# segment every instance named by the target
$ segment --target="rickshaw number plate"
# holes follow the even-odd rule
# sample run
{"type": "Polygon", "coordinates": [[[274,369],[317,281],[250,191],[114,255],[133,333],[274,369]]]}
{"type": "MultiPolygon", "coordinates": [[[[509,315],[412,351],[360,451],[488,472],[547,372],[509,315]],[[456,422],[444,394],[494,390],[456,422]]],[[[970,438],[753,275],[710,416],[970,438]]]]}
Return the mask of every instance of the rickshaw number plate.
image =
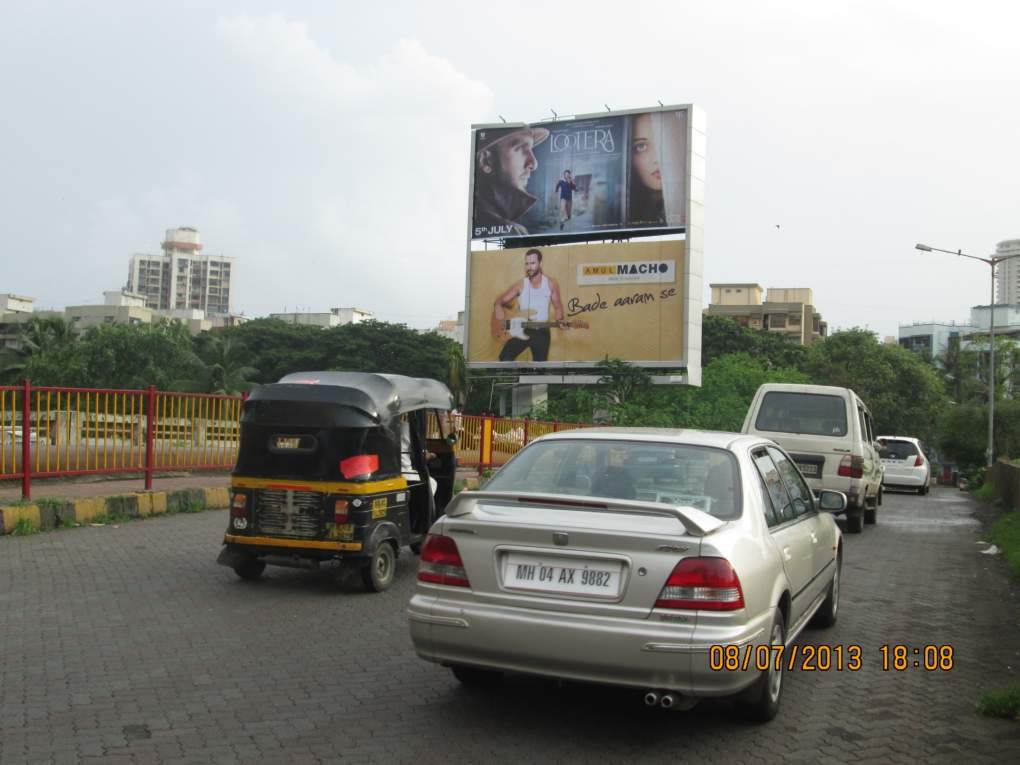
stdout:
{"type": "Polygon", "coordinates": [[[299,437],[281,437],[283,436],[275,438],[275,447],[278,449],[299,449],[301,445],[299,437]]]}
{"type": "Polygon", "coordinates": [[[385,517],[387,512],[388,502],[387,498],[374,499],[371,506],[372,518],[375,519],[385,517]]]}

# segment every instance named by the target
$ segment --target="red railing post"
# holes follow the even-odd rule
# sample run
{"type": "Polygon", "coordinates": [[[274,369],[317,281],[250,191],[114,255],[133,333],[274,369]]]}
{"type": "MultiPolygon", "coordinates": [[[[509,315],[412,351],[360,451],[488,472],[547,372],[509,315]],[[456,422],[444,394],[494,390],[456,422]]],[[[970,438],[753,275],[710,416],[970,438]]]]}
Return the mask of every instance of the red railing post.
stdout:
{"type": "Polygon", "coordinates": [[[31,499],[31,418],[32,414],[31,397],[31,382],[26,377],[23,381],[22,392],[23,396],[22,409],[22,499],[27,501],[31,499]]]}
{"type": "Polygon", "coordinates": [[[152,491],[154,456],[155,403],[156,401],[155,386],[149,385],[147,391],[146,430],[145,473],[145,491],[152,491]]]}
{"type": "Polygon", "coordinates": [[[523,438],[523,442],[522,446],[526,446],[529,442],[529,427],[530,423],[528,418],[525,418],[524,421],[523,438]]]}

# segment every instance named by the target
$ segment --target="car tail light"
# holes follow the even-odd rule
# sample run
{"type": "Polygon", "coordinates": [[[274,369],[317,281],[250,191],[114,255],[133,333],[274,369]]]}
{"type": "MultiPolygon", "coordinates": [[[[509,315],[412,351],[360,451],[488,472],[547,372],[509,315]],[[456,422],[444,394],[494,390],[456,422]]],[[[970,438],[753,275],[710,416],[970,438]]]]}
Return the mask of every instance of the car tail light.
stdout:
{"type": "Polygon", "coordinates": [[[348,502],[345,500],[336,500],[334,510],[334,524],[344,524],[348,522],[348,502]]]}
{"type": "Polygon", "coordinates": [[[247,517],[248,513],[247,508],[247,495],[243,493],[234,493],[231,500],[231,504],[230,515],[233,517],[247,517]]]}
{"type": "Polygon", "coordinates": [[[838,475],[843,477],[858,478],[863,477],[864,461],[863,457],[856,455],[844,455],[841,459],[838,470],[838,475]]]}
{"type": "Polygon", "coordinates": [[[736,610],[745,607],[741,585],[737,574],[728,560],[716,557],[696,557],[684,559],[677,563],[656,600],[655,607],[660,608],[723,611],[736,610]]]}
{"type": "Polygon", "coordinates": [[[919,467],[923,466],[923,458],[919,455],[915,458],[914,467],[919,467]]]}
{"type": "Polygon", "coordinates": [[[362,477],[366,477],[379,470],[379,456],[376,454],[363,454],[347,458],[339,462],[339,469],[344,478],[351,479],[362,477]]]}
{"type": "Polygon", "coordinates": [[[420,567],[417,575],[418,581],[462,587],[470,587],[470,583],[455,541],[451,538],[440,535],[428,535],[421,551],[420,558],[420,567]]]}

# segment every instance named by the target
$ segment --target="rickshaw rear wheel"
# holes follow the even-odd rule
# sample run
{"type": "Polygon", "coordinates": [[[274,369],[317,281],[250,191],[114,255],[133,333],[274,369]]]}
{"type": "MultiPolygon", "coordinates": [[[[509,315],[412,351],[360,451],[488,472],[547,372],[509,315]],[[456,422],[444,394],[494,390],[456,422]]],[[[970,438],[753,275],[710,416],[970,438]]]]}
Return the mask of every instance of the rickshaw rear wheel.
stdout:
{"type": "Polygon", "coordinates": [[[238,577],[244,580],[254,580],[259,578],[266,567],[266,563],[254,557],[250,557],[244,561],[234,566],[233,568],[238,577]]]}
{"type": "Polygon", "coordinates": [[[370,592],[381,592],[389,588],[395,576],[396,558],[394,548],[387,540],[377,545],[374,552],[367,565],[361,569],[362,580],[366,590],[370,592]]]}

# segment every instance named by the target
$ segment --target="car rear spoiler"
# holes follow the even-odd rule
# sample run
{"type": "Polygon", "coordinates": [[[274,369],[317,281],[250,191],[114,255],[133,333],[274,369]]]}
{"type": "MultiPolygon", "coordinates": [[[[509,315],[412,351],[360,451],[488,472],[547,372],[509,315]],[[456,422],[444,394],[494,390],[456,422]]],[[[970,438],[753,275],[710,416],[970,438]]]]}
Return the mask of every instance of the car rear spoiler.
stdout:
{"type": "Polygon", "coordinates": [[[596,497],[580,497],[573,495],[521,492],[479,491],[463,491],[456,495],[444,511],[447,516],[456,517],[469,513],[475,505],[484,502],[497,502],[503,504],[546,505],[560,509],[572,509],[641,515],[651,515],[674,518],[683,525],[685,532],[693,536],[703,537],[724,526],[725,522],[697,508],[637,500],[596,497]]]}

